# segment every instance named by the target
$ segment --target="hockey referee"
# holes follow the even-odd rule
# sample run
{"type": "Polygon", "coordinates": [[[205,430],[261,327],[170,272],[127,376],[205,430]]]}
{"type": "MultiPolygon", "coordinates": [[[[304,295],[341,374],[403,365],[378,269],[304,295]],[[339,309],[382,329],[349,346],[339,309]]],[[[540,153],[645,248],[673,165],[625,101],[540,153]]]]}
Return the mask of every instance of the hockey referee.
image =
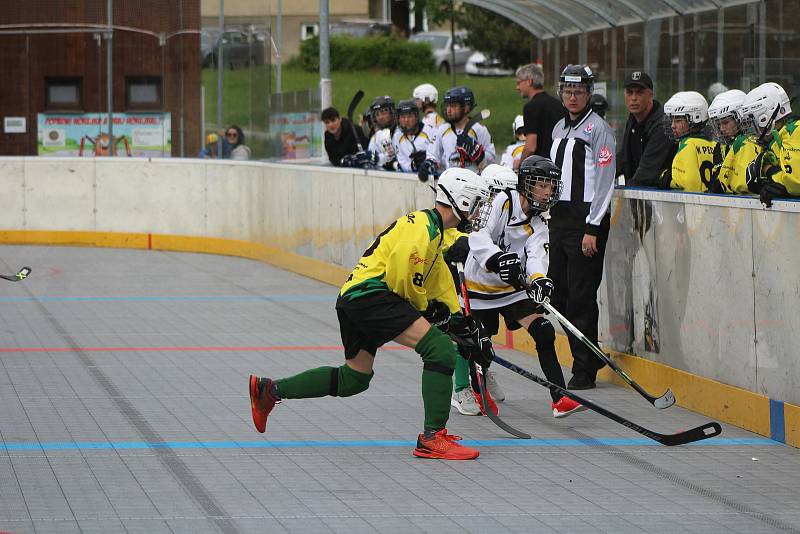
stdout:
{"type": "MultiPolygon", "coordinates": [[[[551,159],[562,171],[563,189],[559,201],[550,211],[550,261],[547,276],[553,280],[555,288],[551,303],[592,341],[597,342],[599,313],[597,301],[597,291],[602,279],[604,256],[610,225],[609,209],[614,187],[615,163],[615,137],[609,125],[590,108],[590,101],[593,90],[594,74],[587,65],[568,65],[561,74],[559,82],[559,95],[568,112],[568,117],[556,123],[552,133],[551,159]]],[[[568,384],[569,389],[594,389],[597,372],[604,364],[572,334],[567,335],[574,360],[571,379],[568,384]]]]}

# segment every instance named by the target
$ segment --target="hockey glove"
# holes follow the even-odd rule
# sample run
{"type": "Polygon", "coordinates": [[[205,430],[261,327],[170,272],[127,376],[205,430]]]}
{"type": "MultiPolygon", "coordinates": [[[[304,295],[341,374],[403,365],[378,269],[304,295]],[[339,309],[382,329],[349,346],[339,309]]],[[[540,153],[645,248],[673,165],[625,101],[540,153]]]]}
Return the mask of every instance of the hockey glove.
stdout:
{"type": "Polygon", "coordinates": [[[672,172],[671,167],[666,169],[665,169],[657,180],[656,185],[659,189],[668,190],[671,188],[672,176],[672,172]]]}
{"type": "Polygon", "coordinates": [[[478,166],[485,156],[484,148],[475,139],[468,135],[460,135],[457,144],[456,149],[463,162],[467,161],[478,166]]]}
{"type": "Polygon", "coordinates": [[[760,195],[760,200],[768,208],[772,208],[772,200],[778,198],[786,198],[791,196],[784,185],[774,182],[768,182],[761,188],[760,195]]]}
{"type": "Polygon", "coordinates": [[[419,169],[426,159],[426,151],[416,151],[411,154],[411,170],[415,172],[419,170],[419,169]]]}
{"type": "Polygon", "coordinates": [[[544,302],[549,302],[550,299],[554,290],[554,284],[551,278],[545,277],[540,277],[533,280],[530,285],[533,300],[538,304],[542,304],[544,302]]]}
{"type": "Polygon", "coordinates": [[[420,166],[417,174],[420,181],[424,183],[428,181],[429,177],[435,177],[436,173],[436,162],[432,160],[425,160],[420,166]]]}
{"type": "Polygon", "coordinates": [[[758,194],[763,186],[762,177],[762,173],[763,161],[765,152],[763,150],[754,160],[749,163],[746,169],[746,184],[749,191],[758,194]]]}
{"type": "Polygon", "coordinates": [[[454,336],[456,341],[459,345],[459,351],[468,361],[473,361],[484,369],[488,368],[494,357],[491,339],[485,330],[479,322],[470,317],[466,317],[460,314],[456,314],[451,325],[450,334],[454,336]]]}
{"type": "Polygon", "coordinates": [[[469,240],[467,236],[462,236],[455,241],[444,255],[445,262],[449,264],[461,263],[465,263],[469,252],[469,240]]]}
{"type": "Polygon", "coordinates": [[[399,163],[396,159],[392,159],[392,160],[385,162],[382,166],[384,170],[391,171],[397,171],[399,168],[399,163]]]}
{"type": "Polygon", "coordinates": [[[355,155],[353,154],[347,154],[341,158],[340,162],[340,166],[345,167],[357,167],[355,155]]]}
{"type": "Polygon", "coordinates": [[[447,305],[441,302],[433,300],[429,302],[428,308],[424,311],[420,313],[431,325],[437,327],[443,332],[448,332],[449,325],[451,318],[451,313],[447,305]]]}
{"type": "Polygon", "coordinates": [[[519,257],[516,253],[510,252],[501,254],[497,259],[498,263],[498,274],[502,281],[511,286],[519,290],[524,289],[522,265],[519,257]]]}

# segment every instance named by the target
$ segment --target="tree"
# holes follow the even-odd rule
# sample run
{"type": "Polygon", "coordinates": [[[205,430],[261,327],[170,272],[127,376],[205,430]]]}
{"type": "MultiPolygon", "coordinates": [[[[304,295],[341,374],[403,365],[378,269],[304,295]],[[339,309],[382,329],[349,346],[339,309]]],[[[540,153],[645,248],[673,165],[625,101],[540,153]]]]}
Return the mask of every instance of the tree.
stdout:
{"type": "Polygon", "coordinates": [[[531,61],[533,48],[536,44],[536,38],[522,27],[510,20],[500,15],[473,5],[466,5],[457,11],[457,21],[468,33],[467,43],[471,48],[481,51],[484,55],[500,60],[506,68],[515,68],[531,61]]]}

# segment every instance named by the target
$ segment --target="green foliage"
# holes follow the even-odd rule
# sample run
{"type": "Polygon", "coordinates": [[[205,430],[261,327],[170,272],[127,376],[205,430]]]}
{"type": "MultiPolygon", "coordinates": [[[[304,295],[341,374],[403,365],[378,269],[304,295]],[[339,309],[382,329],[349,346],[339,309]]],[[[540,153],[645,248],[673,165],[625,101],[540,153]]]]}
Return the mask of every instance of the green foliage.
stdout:
{"type": "Polygon", "coordinates": [[[471,48],[481,51],[488,57],[498,58],[507,68],[515,68],[531,61],[531,48],[536,45],[536,40],[532,34],[512,21],[490,11],[471,5],[467,5],[458,12],[458,24],[468,31],[467,43],[471,48]]]}
{"type": "MultiPolygon", "coordinates": [[[[344,71],[365,70],[378,68],[393,72],[426,73],[435,70],[435,63],[428,43],[418,43],[392,37],[379,36],[358,38],[343,36],[330,38],[330,71],[344,71]]],[[[310,72],[319,71],[319,39],[316,37],[302,42],[298,62],[303,69],[310,72]]]]}

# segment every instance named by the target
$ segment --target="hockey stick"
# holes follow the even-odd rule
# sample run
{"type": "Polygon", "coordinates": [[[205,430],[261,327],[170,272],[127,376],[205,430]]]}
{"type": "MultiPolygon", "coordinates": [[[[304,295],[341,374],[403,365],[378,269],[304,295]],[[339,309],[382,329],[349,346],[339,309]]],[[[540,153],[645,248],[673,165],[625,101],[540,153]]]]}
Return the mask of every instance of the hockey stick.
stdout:
{"type": "MultiPolygon", "coordinates": [[[[542,305],[547,311],[555,316],[562,325],[566,328],[591,350],[595,355],[608,365],[613,370],[629,385],[654,406],[658,409],[664,409],[674,405],[676,400],[672,391],[669,389],[659,397],[655,397],[647,392],[622,369],[591,341],[576,327],[551,305],[549,301],[545,300],[544,302],[538,304],[542,305]]],[[[536,301],[533,297],[531,289],[526,280],[525,285],[529,297],[536,301]]]]}
{"type": "Polygon", "coordinates": [[[31,269],[28,267],[23,267],[14,275],[6,275],[0,274],[0,278],[10,281],[15,282],[21,281],[25,279],[31,273],[31,269]]]}
{"type": "Polygon", "coordinates": [[[475,124],[490,117],[491,113],[489,109],[483,109],[477,114],[470,118],[468,122],[462,131],[462,135],[469,135],[469,132],[475,124]]]}
{"type": "MultiPolygon", "coordinates": [[[[490,394],[487,390],[482,367],[473,361],[469,361],[470,368],[476,374],[479,391],[487,417],[496,425],[508,433],[516,437],[523,439],[531,439],[531,435],[518,430],[512,427],[502,420],[498,415],[494,413],[490,406],[490,394]]],[[[464,264],[459,261],[456,265],[459,278],[460,289],[464,302],[465,315],[469,318],[471,314],[464,273],[464,264]]]]}
{"type": "Polygon", "coordinates": [[[710,438],[719,435],[722,431],[721,426],[715,422],[707,423],[695,428],[673,434],[661,434],[643,427],[593,402],[583,398],[570,391],[552,383],[500,357],[495,355],[493,361],[510,370],[541,385],[557,392],[610,419],[666,446],[682,445],[710,438]]]}
{"type": "Polygon", "coordinates": [[[365,151],[360,141],[360,138],[357,133],[355,125],[353,121],[353,114],[356,108],[364,96],[364,90],[359,89],[354,95],[348,107],[347,116],[349,122],[350,122],[357,145],[360,153],[361,152],[365,151]]]}

